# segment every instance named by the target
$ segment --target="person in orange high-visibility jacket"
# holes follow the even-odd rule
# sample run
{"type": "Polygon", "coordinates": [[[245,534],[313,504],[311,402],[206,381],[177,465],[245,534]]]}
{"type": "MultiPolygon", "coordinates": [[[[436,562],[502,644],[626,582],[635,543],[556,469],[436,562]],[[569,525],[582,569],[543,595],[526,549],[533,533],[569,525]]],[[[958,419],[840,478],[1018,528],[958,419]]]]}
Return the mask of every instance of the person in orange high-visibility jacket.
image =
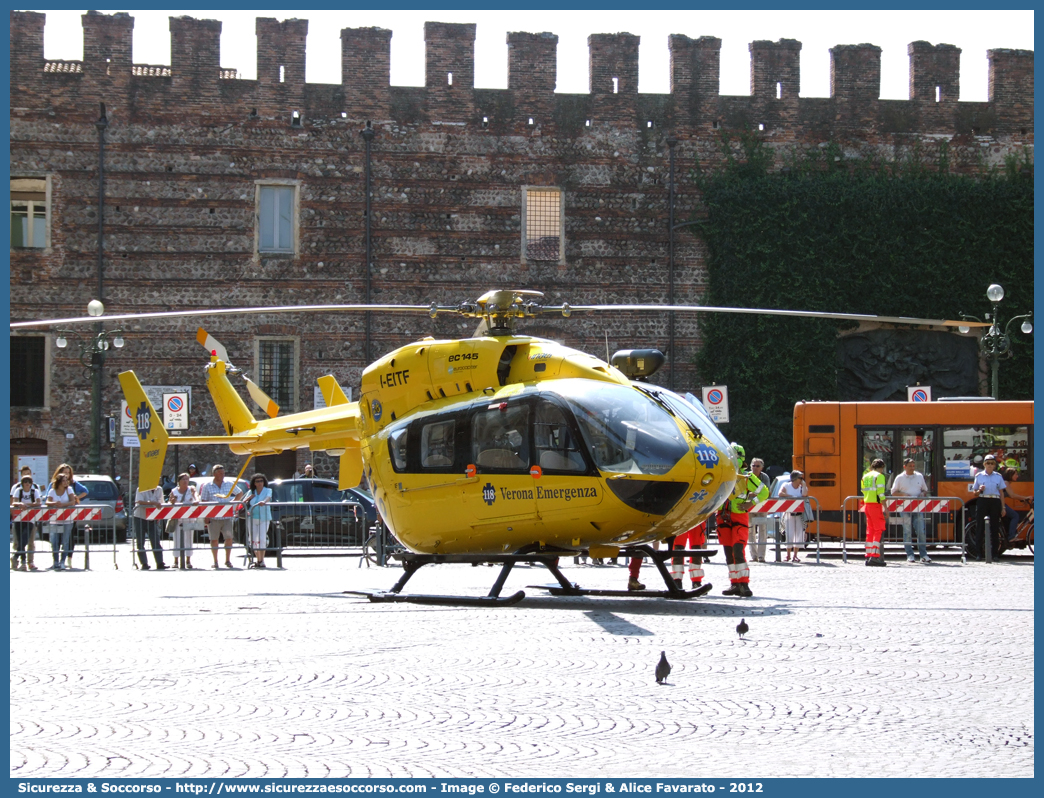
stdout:
{"type": "Polygon", "coordinates": [[[718,538],[722,546],[729,572],[731,586],[721,593],[726,596],[749,597],[753,595],[749,587],[750,573],[745,554],[749,533],[749,511],[762,487],[760,482],[753,474],[741,472],[737,476],[736,482],[732,493],[718,512],[717,520],[718,538]]]}
{"type": "Polygon", "coordinates": [[[871,469],[862,475],[861,488],[863,496],[863,511],[866,518],[866,538],[865,565],[870,566],[885,566],[881,540],[885,527],[883,508],[886,492],[885,461],[877,457],[871,464],[871,469]]]}

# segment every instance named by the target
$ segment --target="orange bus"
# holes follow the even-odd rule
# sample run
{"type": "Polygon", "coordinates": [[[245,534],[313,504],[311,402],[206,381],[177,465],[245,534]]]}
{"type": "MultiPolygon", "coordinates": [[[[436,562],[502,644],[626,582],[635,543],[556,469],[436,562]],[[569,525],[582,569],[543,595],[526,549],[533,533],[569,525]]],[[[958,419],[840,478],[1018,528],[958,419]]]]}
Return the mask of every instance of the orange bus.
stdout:
{"type": "MultiPolygon", "coordinates": [[[[1033,401],[997,401],[986,399],[926,402],[800,402],[795,405],[793,429],[793,466],[804,472],[809,491],[819,501],[821,537],[842,537],[842,502],[846,497],[858,495],[862,475],[877,457],[886,462],[889,488],[907,456],[914,459],[933,496],[956,496],[967,504],[973,498],[968,489],[986,454],[995,454],[1000,468],[1017,468],[1017,478],[1011,485],[1014,494],[1033,497],[1033,401]]],[[[956,517],[946,514],[925,516],[928,542],[954,541],[956,517]]],[[[853,512],[857,504],[853,499],[844,509],[848,510],[846,537],[850,540],[864,534],[858,525],[862,514],[853,512]]],[[[1008,505],[1025,514],[1025,503],[1009,497],[1008,505]]],[[[974,520],[974,504],[968,508],[967,520],[974,520]]],[[[886,540],[895,540],[890,530],[886,540]]]]}

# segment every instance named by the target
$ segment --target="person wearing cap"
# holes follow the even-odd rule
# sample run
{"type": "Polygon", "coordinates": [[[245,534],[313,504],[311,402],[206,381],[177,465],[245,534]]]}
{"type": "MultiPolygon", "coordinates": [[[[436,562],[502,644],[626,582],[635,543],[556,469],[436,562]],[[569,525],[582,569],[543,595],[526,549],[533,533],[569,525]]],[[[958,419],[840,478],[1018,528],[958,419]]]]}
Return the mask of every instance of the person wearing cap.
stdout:
{"type": "Polygon", "coordinates": [[[884,472],[886,467],[884,460],[879,457],[872,461],[870,469],[861,477],[861,491],[863,495],[863,505],[862,510],[866,518],[866,542],[865,565],[870,566],[885,566],[883,555],[882,538],[885,528],[885,521],[883,511],[887,480],[884,472]]]}
{"type": "MultiPolygon", "coordinates": [[[[805,523],[803,511],[784,513],[784,524],[786,536],[787,554],[786,561],[800,562],[799,551],[805,542],[805,523]]],[[[781,483],[778,498],[808,498],[808,489],[801,471],[796,469],[790,472],[790,481],[781,483]]]]}
{"type": "Polygon", "coordinates": [[[969,546],[971,555],[978,560],[985,556],[985,528],[986,518],[990,518],[991,548],[994,557],[999,558],[1001,552],[1003,529],[1001,521],[1003,503],[1007,483],[997,470],[997,459],[992,453],[984,457],[984,472],[977,474],[969,488],[976,496],[976,536],[969,546]]]}
{"type": "MultiPolygon", "coordinates": [[[[768,517],[764,515],[755,515],[750,521],[750,535],[749,548],[751,561],[765,562],[767,535],[767,530],[769,523],[768,517]]],[[[761,484],[754,501],[759,502],[767,500],[770,495],[770,479],[764,472],[764,461],[760,458],[754,458],[750,461],[751,471],[750,476],[761,484]]]]}
{"type": "MultiPolygon", "coordinates": [[[[201,503],[222,504],[230,504],[241,499],[243,493],[234,480],[225,480],[225,470],[222,464],[215,464],[212,468],[213,479],[202,484],[200,490],[201,503]]],[[[230,569],[234,567],[231,562],[231,552],[233,541],[234,518],[205,518],[205,525],[208,531],[214,562],[212,568],[219,569],[218,551],[221,539],[224,538],[225,546],[225,566],[230,569]]]]}
{"type": "MultiPolygon", "coordinates": [[[[901,516],[904,545],[907,561],[911,563],[916,562],[912,541],[912,531],[916,535],[920,561],[925,564],[932,563],[927,554],[924,513],[919,512],[902,512],[901,516]]],[[[890,494],[908,499],[929,496],[930,492],[922,473],[915,470],[915,461],[911,458],[905,458],[903,472],[896,475],[893,481],[890,494]]]]}
{"type": "Polygon", "coordinates": [[[190,478],[201,476],[195,463],[191,463],[188,466],[187,473],[190,478]]]}

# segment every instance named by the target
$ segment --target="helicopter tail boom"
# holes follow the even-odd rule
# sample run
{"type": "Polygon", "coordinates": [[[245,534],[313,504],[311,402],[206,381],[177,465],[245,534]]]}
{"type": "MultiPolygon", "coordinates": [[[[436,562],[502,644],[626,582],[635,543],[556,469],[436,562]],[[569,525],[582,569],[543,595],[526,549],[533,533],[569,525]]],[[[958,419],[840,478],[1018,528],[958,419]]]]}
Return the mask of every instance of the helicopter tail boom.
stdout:
{"type": "Polygon", "coordinates": [[[225,431],[229,435],[247,432],[257,427],[257,422],[226,375],[227,363],[213,355],[206,371],[206,383],[225,431]]]}

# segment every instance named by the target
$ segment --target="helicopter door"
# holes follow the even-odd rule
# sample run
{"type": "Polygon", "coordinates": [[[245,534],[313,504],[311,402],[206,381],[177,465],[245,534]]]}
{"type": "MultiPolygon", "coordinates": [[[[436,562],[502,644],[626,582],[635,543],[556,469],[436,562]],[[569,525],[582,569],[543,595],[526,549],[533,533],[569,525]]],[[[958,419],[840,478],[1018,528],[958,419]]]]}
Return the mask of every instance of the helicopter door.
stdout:
{"type": "Polygon", "coordinates": [[[545,524],[558,522],[579,530],[587,526],[586,520],[581,523],[580,509],[601,503],[603,490],[596,471],[588,462],[582,450],[581,438],[571,414],[558,404],[541,397],[535,401],[533,426],[535,463],[541,468],[541,477],[535,481],[536,510],[545,524]]]}
{"type": "Polygon", "coordinates": [[[530,435],[529,424],[531,412],[528,402],[496,402],[486,406],[482,406],[473,413],[470,420],[470,464],[475,465],[478,481],[467,486],[464,492],[465,501],[479,520],[502,519],[519,516],[531,519],[535,511],[535,480],[530,473],[530,435]]]}

